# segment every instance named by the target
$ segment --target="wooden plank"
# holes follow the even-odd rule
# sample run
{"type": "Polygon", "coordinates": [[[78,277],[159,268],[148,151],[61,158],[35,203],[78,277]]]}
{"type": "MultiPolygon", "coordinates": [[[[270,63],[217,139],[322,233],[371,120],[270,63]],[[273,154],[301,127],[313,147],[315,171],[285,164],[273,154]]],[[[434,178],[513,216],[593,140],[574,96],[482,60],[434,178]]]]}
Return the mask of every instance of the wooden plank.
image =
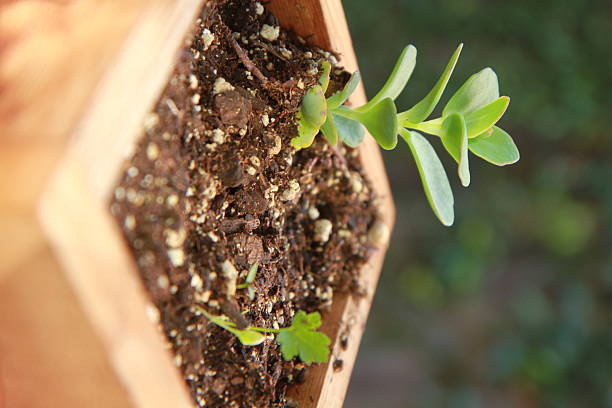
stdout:
{"type": "MultiPolygon", "coordinates": [[[[129,156],[141,132],[141,123],[162,89],[171,66],[172,54],[182,47],[181,41],[197,8],[196,2],[183,0],[163,11],[155,9],[143,14],[130,40],[93,98],[95,102],[84,116],[73,143],[50,184],[41,206],[41,215],[48,233],[65,264],[74,285],[94,324],[102,334],[114,364],[139,407],[189,406],[191,402],[168,353],[163,351],[161,336],[146,318],[144,311],[148,302],[133,262],[117,227],[108,212],[107,203],[124,159],[129,156]]],[[[333,356],[329,364],[319,365],[310,370],[304,385],[293,388],[293,397],[304,407],[338,407],[342,404],[382,263],[385,249],[380,249],[361,273],[368,296],[356,302],[349,296],[335,296],[333,309],[324,318],[326,332],[334,339],[333,356]],[[344,369],[334,373],[334,360],[342,360],[344,369]],[[341,349],[340,336],[348,336],[347,349],[341,349]]],[[[341,61],[347,69],[354,70],[357,66],[341,5],[338,0],[303,1],[277,0],[269,5],[277,12],[282,25],[289,19],[297,32],[341,54],[341,61]],[[301,17],[300,4],[312,12],[312,20],[301,17]]],[[[368,137],[360,150],[366,171],[381,200],[381,217],[389,227],[393,224],[394,209],[378,146],[368,137]]],[[[351,100],[355,103],[365,101],[364,91],[361,86],[351,100]]]]}
{"type": "Polygon", "coordinates": [[[7,241],[0,248],[0,407],[22,408],[65,407],[109,407],[126,408],[131,405],[127,394],[118,381],[100,341],[80,306],[48,245],[35,215],[36,204],[48,178],[57,161],[65,152],[65,144],[84,110],[101,77],[113,61],[138,17],[148,3],[174,2],[170,0],[86,0],[74,1],[53,0],[44,2],[18,1],[0,2],[0,230],[7,241]]]}
{"type": "Polygon", "coordinates": [[[90,325],[62,272],[59,263],[54,260],[49,246],[41,245],[21,264],[15,265],[0,284],[0,408],[47,408],[51,407],[74,408],[127,408],[131,406],[127,393],[121,386],[108,360],[101,341],[90,325]]]}
{"type": "Polygon", "coordinates": [[[135,27],[92,98],[93,102],[83,118],[74,136],[74,140],[51,181],[41,203],[41,220],[61,259],[83,305],[106,344],[112,363],[137,406],[150,408],[189,407],[194,405],[157,329],[147,318],[146,311],[148,300],[136,271],[136,267],[117,227],[108,210],[108,201],[124,160],[129,156],[141,132],[144,116],[153,106],[169,76],[177,53],[183,46],[184,37],[201,6],[201,2],[190,0],[167,2],[152,2],[145,6],[135,27]]]}

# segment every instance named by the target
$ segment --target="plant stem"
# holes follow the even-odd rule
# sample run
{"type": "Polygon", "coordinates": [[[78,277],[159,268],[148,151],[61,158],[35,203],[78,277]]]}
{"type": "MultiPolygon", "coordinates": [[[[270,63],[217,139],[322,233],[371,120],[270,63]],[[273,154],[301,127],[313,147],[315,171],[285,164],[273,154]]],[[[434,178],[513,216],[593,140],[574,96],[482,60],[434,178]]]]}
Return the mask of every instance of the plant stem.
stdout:
{"type": "Polygon", "coordinates": [[[344,109],[335,109],[334,108],[333,113],[356,121],[361,122],[360,120],[362,117],[362,115],[352,109],[348,108],[344,109]]]}
{"type": "Polygon", "coordinates": [[[251,330],[259,332],[268,333],[279,333],[285,329],[275,329],[263,328],[251,326],[249,326],[248,329],[251,330]]]}
{"type": "MultiPolygon", "coordinates": [[[[223,325],[230,326],[228,327],[236,329],[236,324],[230,320],[223,318],[220,316],[211,315],[202,307],[200,305],[194,304],[192,308],[203,314],[207,319],[214,323],[218,325],[222,320],[223,325]]],[[[284,330],[284,329],[263,328],[254,326],[248,326],[245,330],[250,330],[265,333],[278,333],[284,330]]]]}
{"type": "Polygon", "coordinates": [[[412,123],[406,120],[401,120],[401,113],[398,116],[398,121],[401,127],[413,129],[426,133],[438,136],[440,136],[442,127],[442,118],[440,118],[424,122],[418,123],[412,123]]]}

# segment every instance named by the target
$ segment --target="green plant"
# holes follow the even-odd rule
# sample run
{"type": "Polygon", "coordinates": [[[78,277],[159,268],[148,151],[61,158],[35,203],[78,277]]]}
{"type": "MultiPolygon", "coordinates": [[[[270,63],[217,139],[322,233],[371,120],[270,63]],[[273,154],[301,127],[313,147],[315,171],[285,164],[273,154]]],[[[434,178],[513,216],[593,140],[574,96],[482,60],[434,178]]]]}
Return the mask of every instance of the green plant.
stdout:
{"type": "Polygon", "coordinates": [[[454,221],[454,200],[450,184],[443,167],[431,144],[418,131],[438,136],[446,150],[457,163],[459,180],[466,188],[470,183],[469,159],[468,151],[492,164],[500,166],[511,164],[519,160],[519,152],[511,137],[503,130],[495,125],[503,115],[509,103],[508,96],[500,96],[497,76],[491,68],[487,68],[473,75],[458,89],[445,106],[439,119],[426,120],[432,113],[440,99],[454,69],[462,49],[460,43],[432,90],[420,101],[408,110],[398,113],[394,101],[403,90],[415,67],[417,50],[412,44],[405,47],[388,79],[380,91],[365,105],[353,109],[343,105],[358,85],[359,73],[355,71],[343,89],[326,98],[325,94],[329,81],[330,65],[326,60],[321,63],[322,71],[318,84],[308,89],[302,101],[298,115],[298,136],[292,139],[292,146],[297,149],[309,147],[320,130],[330,144],[335,145],[339,140],[352,147],[359,145],[364,138],[364,126],[383,149],[390,150],[397,146],[398,135],[408,144],[415,160],[427,198],[435,214],[445,226],[451,226],[454,221]]]}
{"type": "Polygon", "coordinates": [[[255,299],[255,290],[253,286],[254,281],[257,273],[259,264],[256,261],[249,269],[245,282],[236,286],[237,289],[247,289],[248,295],[251,300],[255,299]]]}
{"type": "Polygon", "coordinates": [[[290,360],[297,356],[306,364],[326,362],[329,357],[329,346],[331,342],[328,336],[315,330],[321,326],[321,318],[318,312],[308,314],[299,310],[294,317],[291,325],[287,327],[278,329],[249,326],[243,329],[238,328],[236,324],[226,317],[209,314],[205,309],[198,305],[193,305],[194,310],[203,315],[210,321],[235,335],[244,346],[260,345],[266,338],[265,333],[276,333],[276,342],[280,345],[281,353],[286,360],[290,360]]]}

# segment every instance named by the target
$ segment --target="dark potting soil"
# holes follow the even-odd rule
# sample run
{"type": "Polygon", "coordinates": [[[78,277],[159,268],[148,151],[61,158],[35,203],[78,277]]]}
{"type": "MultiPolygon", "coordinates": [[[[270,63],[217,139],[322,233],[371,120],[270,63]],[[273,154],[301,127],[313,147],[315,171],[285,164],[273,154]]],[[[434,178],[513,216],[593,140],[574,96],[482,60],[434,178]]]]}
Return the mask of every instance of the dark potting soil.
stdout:
{"type": "MultiPolygon", "coordinates": [[[[159,325],[198,407],[288,407],[293,405],[286,397],[287,386],[300,381],[307,367],[297,359],[285,361],[272,337],[259,346],[242,346],[234,335],[209,322],[191,306],[198,304],[213,314],[225,314],[240,326],[283,327],[289,325],[297,310],[326,312],[332,305],[334,291],[357,291],[357,274],[373,249],[366,236],[376,217],[372,191],[363,176],[356,150],[339,146],[333,149],[319,136],[312,147],[296,152],[289,143],[296,134],[295,115],[306,89],[317,81],[320,58],[336,62],[333,55],[305,45],[304,41],[279,29],[276,19],[259,4],[248,0],[213,1],[203,10],[158,103],[144,123],[144,133],[115,190],[111,207],[138,264],[140,275],[153,304],[149,312],[159,325]],[[254,286],[256,295],[251,301],[245,289],[235,290],[232,267],[239,272],[237,283],[242,283],[251,264],[260,263],[254,286]]],[[[330,92],[340,87],[348,75],[335,67],[330,92]]]]}

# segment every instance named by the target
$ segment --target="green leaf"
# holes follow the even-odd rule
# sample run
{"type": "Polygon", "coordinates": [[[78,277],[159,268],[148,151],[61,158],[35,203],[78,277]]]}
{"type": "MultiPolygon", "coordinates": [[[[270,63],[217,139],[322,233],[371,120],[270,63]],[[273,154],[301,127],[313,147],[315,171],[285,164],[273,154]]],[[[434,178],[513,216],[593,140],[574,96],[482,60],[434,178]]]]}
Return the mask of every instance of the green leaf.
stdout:
{"type": "Polygon", "coordinates": [[[298,125],[298,136],[291,139],[291,145],[297,150],[308,147],[312,144],[321,127],[325,122],[327,114],[327,108],[326,101],[322,87],[318,84],[308,89],[302,101],[297,115],[298,125]]]}
{"type": "Polygon", "coordinates": [[[339,138],[347,145],[354,148],[358,146],[362,141],[364,137],[365,133],[363,125],[357,121],[341,116],[331,113],[331,116],[333,116],[336,127],[337,133],[339,138]]]}
{"type": "Polygon", "coordinates": [[[481,71],[471,76],[455,93],[450,99],[443,110],[442,116],[444,117],[454,113],[458,113],[467,114],[476,110],[486,105],[499,98],[499,88],[497,74],[490,68],[486,68],[481,71]]]}
{"type": "Polygon", "coordinates": [[[436,84],[426,96],[419,102],[407,111],[400,114],[400,122],[405,120],[413,123],[419,123],[425,120],[432,112],[439,101],[453,71],[459,57],[463,44],[460,44],[455,51],[436,84]]]}
{"type": "Polygon", "coordinates": [[[254,281],[258,270],[259,264],[258,262],[255,262],[249,269],[246,279],[246,283],[249,284],[253,283],[254,281]]]}
{"type": "Polygon", "coordinates": [[[306,122],[310,127],[319,128],[322,126],[325,120],[327,111],[327,106],[326,101],[322,87],[318,85],[315,85],[308,89],[302,100],[298,114],[298,120],[306,122]]]}
{"type": "Polygon", "coordinates": [[[448,226],[452,225],[454,221],[454,200],[452,192],[447,176],[441,163],[433,148],[430,144],[423,136],[416,132],[400,129],[400,134],[409,146],[411,150],[418,168],[427,198],[435,214],[439,219],[443,225],[448,226]]]}
{"type": "Polygon", "coordinates": [[[352,74],[350,78],[343,88],[343,89],[337,92],[331,96],[327,99],[327,106],[330,111],[337,108],[343,104],[354,91],[359,83],[360,79],[360,75],[358,71],[357,71],[352,74]]]}
{"type": "Polygon", "coordinates": [[[321,60],[320,63],[322,68],[322,72],[320,76],[318,82],[321,87],[324,94],[327,90],[329,84],[330,78],[331,65],[328,61],[324,60],[321,60]]]}
{"type": "Polygon", "coordinates": [[[265,339],[265,335],[259,332],[248,329],[249,328],[242,330],[238,329],[229,327],[223,327],[227,330],[234,334],[244,346],[253,346],[261,344],[265,339]]]}
{"type": "Polygon", "coordinates": [[[281,351],[285,360],[290,360],[297,356],[306,364],[326,362],[329,357],[329,345],[331,342],[328,336],[323,333],[315,331],[321,324],[321,318],[318,312],[307,314],[302,311],[298,311],[294,318],[291,326],[280,330],[277,336],[276,340],[280,345],[281,351]]]}
{"type": "Polygon", "coordinates": [[[320,129],[309,125],[300,117],[300,112],[298,112],[298,136],[291,139],[291,145],[297,150],[309,147],[313,142],[320,129]]]}
{"type": "Polygon", "coordinates": [[[402,91],[410,78],[415,66],[417,51],[413,45],[409,45],[404,48],[397,61],[392,72],[384,85],[378,93],[366,104],[358,108],[359,111],[367,111],[387,97],[395,100],[402,91]]]}
{"type": "Polygon", "coordinates": [[[212,315],[208,313],[202,308],[198,306],[196,310],[200,312],[208,319],[212,322],[235,335],[243,345],[252,346],[261,344],[265,339],[265,335],[249,328],[242,330],[236,328],[234,323],[224,317],[212,315]]]}
{"type": "Polygon", "coordinates": [[[330,111],[328,114],[325,122],[321,128],[321,130],[328,142],[333,146],[337,145],[338,137],[338,132],[333,115],[330,111]]]}
{"type": "Polygon", "coordinates": [[[471,138],[478,136],[492,127],[496,124],[498,120],[502,117],[509,104],[510,98],[505,96],[499,98],[487,105],[464,116],[468,132],[468,137],[471,138]]]}
{"type": "Polygon", "coordinates": [[[254,300],[255,296],[255,290],[252,286],[248,286],[247,289],[248,296],[250,300],[254,300]]]}
{"type": "Polygon", "coordinates": [[[379,144],[383,148],[389,150],[394,148],[397,144],[397,140],[398,124],[396,106],[391,98],[385,98],[375,105],[371,107],[368,111],[357,111],[345,107],[341,107],[334,111],[334,114],[358,121],[366,127],[369,132],[379,144]]]}
{"type": "Polygon", "coordinates": [[[519,152],[511,136],[502,129],[494,125],[492,129],[476,137],[469,140],[469,150],[477,156],[495,165],[500,166],[508,165],[517,162],[520,158],[519,152]]]}
{"type": "Polygon", "coordinates": [[[468,141],[466,124],[462,114],[455,113],[447,117],[443,123],[443,132],[441,139],[443,144],[446,149],[458,164],[458,174],[462,184],[465,187],[469,186],[470,182],[470,177],[468,155],[468,141]]]}

